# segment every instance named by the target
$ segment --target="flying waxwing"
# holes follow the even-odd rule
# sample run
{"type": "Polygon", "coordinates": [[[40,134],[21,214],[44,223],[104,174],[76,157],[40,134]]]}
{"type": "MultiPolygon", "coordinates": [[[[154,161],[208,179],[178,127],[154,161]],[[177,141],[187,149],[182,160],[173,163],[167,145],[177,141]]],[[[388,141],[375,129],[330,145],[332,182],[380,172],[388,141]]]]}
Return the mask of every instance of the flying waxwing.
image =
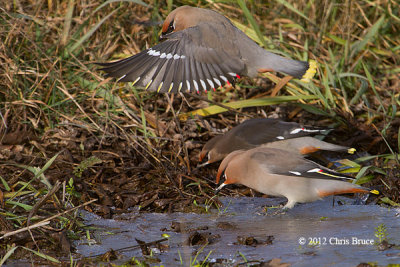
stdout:
{"type": "Polygon", "coordinates": [[[183,6],[176,9],[169,14],[163,24],[161,38],[162,42],[131,57],[110,63],[99,63],[109,77],[115,77],[122,82],[130,82],[147,90],[161,92],[179,92],[183,90],[193,92],[206,91],[217,88],[227,83],[233,83],[235,78],[242,76],[254,77],[259,72],[275,71],[284,73],[306,81],[312,78],[315,73],[316,65],[315,61],[307,62],[289,59],[264,50],[239,29],[233,25],[231,21],[223,15],[211,10],[187,6],[183,6]]]}

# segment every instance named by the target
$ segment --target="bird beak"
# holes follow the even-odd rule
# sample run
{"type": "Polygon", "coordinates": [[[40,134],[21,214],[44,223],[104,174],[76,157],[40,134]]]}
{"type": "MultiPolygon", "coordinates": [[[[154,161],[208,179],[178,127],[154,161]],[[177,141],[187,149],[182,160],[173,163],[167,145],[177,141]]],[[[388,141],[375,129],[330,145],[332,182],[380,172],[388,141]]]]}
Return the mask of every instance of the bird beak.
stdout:
{"type": "Polygon", "coordinates": [[[200,164],[197,165],[196,168],[200,168],[205,166],[209,164],[208,160],[207,162],[200,164]]]}
{"type": "Polygon", "coordinates": [[[207,154],[207,152],[202,151],[199,156],[199,165],[198,163],[197,168],[203,167],[211,163],[210,162],[208,159],[206,162],[202,163],[200,163],[204,161],[203,160],[207,154]]]}
{"type": "Polygon", "coordinates": [[[218,194],[221,189],[227,185],[228,184],[223,183],[215,190],[215,194],[218,194]]]}
{"type": "MultiPolygon", "coordinates": [[[[227,185],[226,180],[226,174],[224,174],[225,181],[216,189],[215,190],[215,194],[218,194],[221,189],[227,185]]],[[[217,183],[218,185],[220,176],[222,173],[223,172],[219,173],[219,175],[217,175],[217,181],[218,179],[217,183]]]]}

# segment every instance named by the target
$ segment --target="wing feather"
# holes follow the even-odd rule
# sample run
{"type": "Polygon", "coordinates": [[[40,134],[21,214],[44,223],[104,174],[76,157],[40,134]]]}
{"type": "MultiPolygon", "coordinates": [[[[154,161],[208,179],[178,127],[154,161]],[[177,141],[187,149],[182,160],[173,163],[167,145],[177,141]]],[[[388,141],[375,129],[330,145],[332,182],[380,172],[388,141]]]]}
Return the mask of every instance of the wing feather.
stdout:
{"type": "Polygon", "coordinates": [[[294,155],[287,151],[276,149],[267,148],[264,150],[260,149],[251,154],[251,160],[256,160],[262,167],[266,168],[269,173],[288,176],[302,177],[307,178],[321,179],[334,180],[354,180],[354,178],[334,171],[320,165],[310,160],[305,159],[300,156],[294,155]],[[285,160],[285,164],[282,164],[282,160],[285,160]]]}
{"type": "Polygon", "coordinates": [[[106,63],[100,63],[103,71],[107,72],[107,76],[120,78],[120,81],[126,82],[133,81],[136,85],[144,87],[151,91],[168,92],[175,92],[179,90],[199,91],[204,90],[209,90],[213,88],[218,87],[227,82],[233,83],[237,74],[242,75],[246,70],[241,57],[231,56],[227,54],[226,49],[235,49],[235,47],[231,48],[227,48],[218,44],[214,46],[202,37],[206,29],[204,24],[198,26],[192,27],[170,34],[167,40],[157,45],[138,54],[116,62],[106,63]]]}

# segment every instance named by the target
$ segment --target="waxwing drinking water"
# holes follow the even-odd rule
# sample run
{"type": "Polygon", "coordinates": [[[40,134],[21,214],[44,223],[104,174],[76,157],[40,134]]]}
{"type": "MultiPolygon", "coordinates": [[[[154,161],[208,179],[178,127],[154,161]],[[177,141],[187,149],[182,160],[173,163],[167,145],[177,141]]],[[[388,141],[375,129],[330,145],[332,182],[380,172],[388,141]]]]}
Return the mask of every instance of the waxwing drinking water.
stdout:
{"type": "Polygon", "coordinates": [[[169,14],[163,24],[160,38],[163,42],[153,47],[128,58],[116,62],[106,63],[99,63],[108,76],[117,78],[122,82],[131,82],[148,90],[160,92],[178,92],[182,90],[194,92],[205,91],[217,88],[243,75],[253,77],[259,72],[275,71],[284,73],[306,81],[310,79],[315,73],[315,62],[307,62],[289,59],[264,50],[239,29],[233,25],[231,21],[223,15],[211,10],[187,6],[183,6],[176,9],[169,14]]]}
{"type": "Polygon", "coordinates": [[[231,153],[221,162],[216,179],[218,185],[222,173],[225,172],[225,181],[218,187],[218,191],[228,184],[241,184],[268,195],[286,197],[288,201],[284,208],[288,209],[293,208],[296,203],[312,202],[330,195],[349,193],[372,193],[377,194],[377,190],[372,190],[350,182],[353,178],[342,175],[317,164],[304,158],[300,155],[279,149],[263,147],[258,147],[247,151],[239,150],[231,153]]]}
{"type": "Polygon", "coordinates": [[[232,151],[244,149],[245,150],[257,147],[268,143],[268,146],[294,151],[298,149],[298,153],[307,154],[321,149],[326,150],[340,151],[347,150],[347,147],[333,145],[316,139],[302,139],[290,141],[290,139],[326,132],[326,129],[304,126],[294,122],[287,122],[276,119],[262,118],[247,120],[233,128],[223,135],[216,136],[207,142],[204,146],[199,157],[200,163],[208,154],[208,159],[205,164],[212,163],[221,160],[232,151]],[[269,144],[276,141],[281,141],[274,144],[269,144]]]}

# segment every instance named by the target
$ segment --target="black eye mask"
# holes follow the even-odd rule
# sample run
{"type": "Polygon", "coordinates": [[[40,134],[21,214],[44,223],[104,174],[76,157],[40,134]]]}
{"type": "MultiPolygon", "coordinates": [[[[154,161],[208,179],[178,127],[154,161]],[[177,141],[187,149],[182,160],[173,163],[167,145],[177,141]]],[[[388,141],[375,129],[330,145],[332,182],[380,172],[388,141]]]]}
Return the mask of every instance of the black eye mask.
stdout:
{"type": "Polygon", "coordinates": [[[174,21],[170,21],[172,22],[169,24],[167,31],[162,34],[164,35],[168,34],[174,31],[175,29],[174,25],[174,21]]]}

